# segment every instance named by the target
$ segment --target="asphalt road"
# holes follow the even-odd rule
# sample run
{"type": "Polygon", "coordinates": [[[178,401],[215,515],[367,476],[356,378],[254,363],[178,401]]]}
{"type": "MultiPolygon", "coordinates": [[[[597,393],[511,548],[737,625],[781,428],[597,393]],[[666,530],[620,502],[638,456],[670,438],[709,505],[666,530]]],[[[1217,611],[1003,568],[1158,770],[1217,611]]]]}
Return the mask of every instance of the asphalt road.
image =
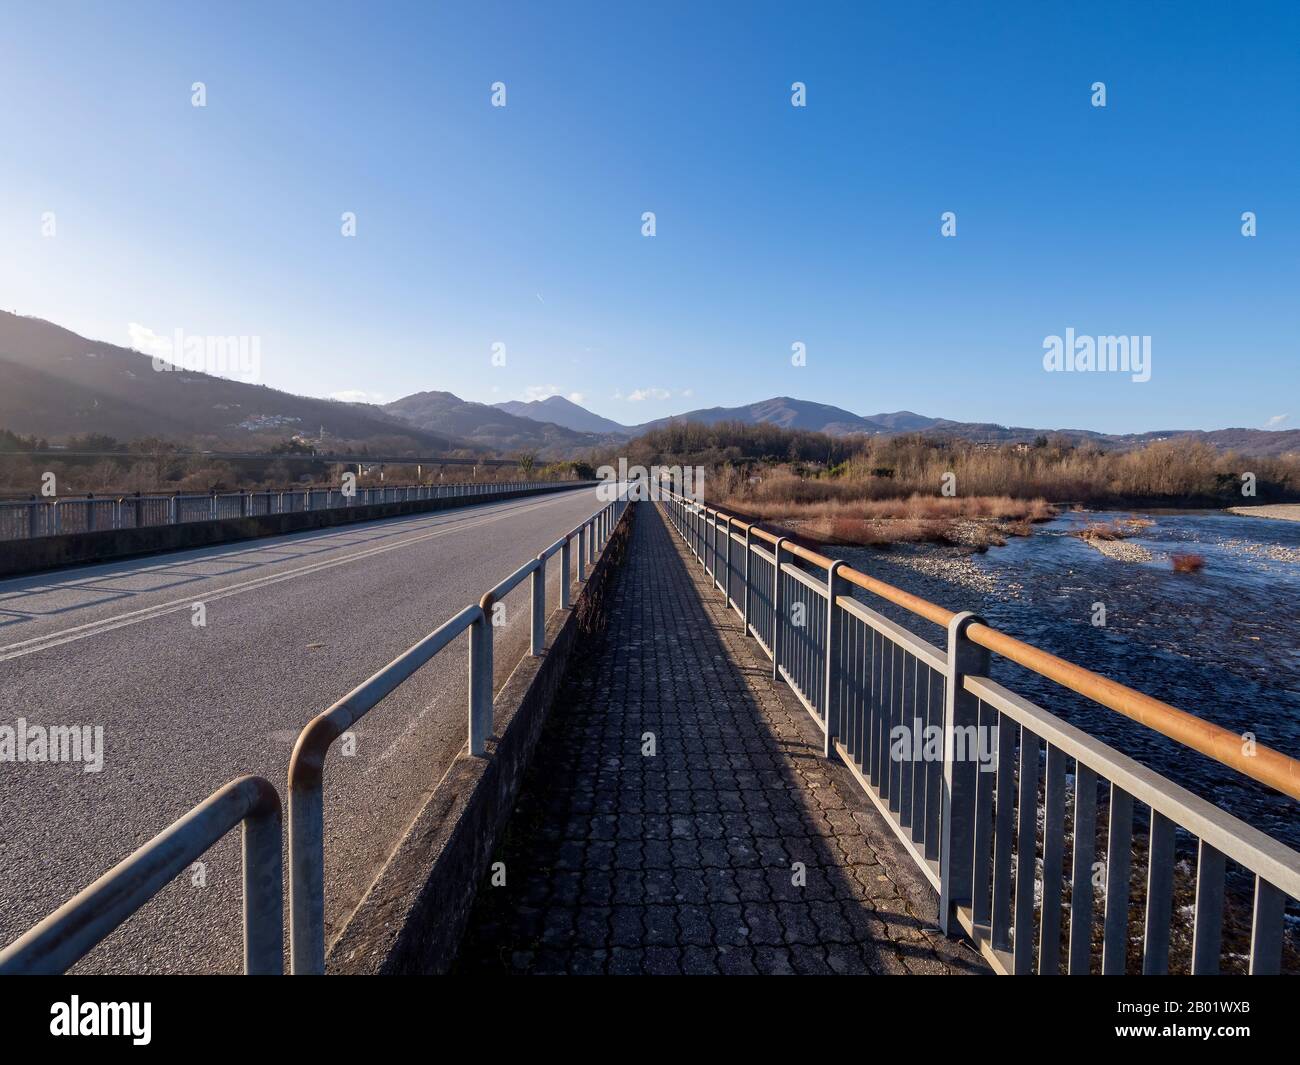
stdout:
{"type": "MultiPolygon", "coordinates": [[[[0,943],[8,943],[221,785],[244,772],[264,775],[283,791],[293,741],[306,722],[600,507],[593,488],[0,582],[0,724],[103,726],[104,768],[88,774],[80,764],[0,762],[0,943]],[[207,613],[203,627],[193,624],[199,602],[207,613]]],[[[359,900],[422,802],[466,741],[466,635],[457,641],[357,724],[355,754],[345,757],[336,743],[326,768],[326,847],[328,935],[359,900]]],[[[77,972],[237,972],[241,965],[239,834],[234,832],[206,854],[203,869],[179,878],[82,961],[77,972]]],[[[495,630],[498,687],[528,648],[528,581],[506,599],[506,626],[495,630]]],[[[548,609],[558,602],[558,557],[548,567],[548,609]]]]}

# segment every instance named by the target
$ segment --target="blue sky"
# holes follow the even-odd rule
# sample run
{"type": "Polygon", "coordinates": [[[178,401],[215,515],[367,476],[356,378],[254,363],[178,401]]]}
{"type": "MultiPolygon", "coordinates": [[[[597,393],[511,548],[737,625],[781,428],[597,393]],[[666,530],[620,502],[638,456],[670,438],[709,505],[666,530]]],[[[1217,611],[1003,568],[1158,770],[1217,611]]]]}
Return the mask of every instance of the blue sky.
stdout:
{"type": "Polygon", "coordinates": [[[871,413],[901,409],[965,420],[1114,431],[1300,423],[1300,4],[221,4],[6,4],[0,66],[0,305],[124,345],[131,322],[159,333],[258,335],[265,383],[309,395],[368,394],[388,400],[429,388],[488,402],[561,392],[622,423],[787,394],[871,413]],[[1152,336],[1152,379],[1044,372],[1043,339],[1066,332],[1152,336]],[[1256,212],[1258,237],[1241,236],[1241,212],[1256,212]],[[957,237],[940,236],[942,212],[957,213],[957,237]],[[792,82],[807,84],[807,107],[791,107],[792,82]],[[356,212],[357,236],[340,236],[342,212],[356,212]],[[191,107],[192,82],[206,83],[207,107],[191,107]],[[1107,107],[1091,106],[1092,82],[1106,82],[1107,107]],[[505,82],[507,106],[492,108],[490,85],[505,82]],[[807,366],[791,366],[792,343],[806,344],[807,366]],[[656,236],[641,236],[644,211],[656,213],[656,236]],[[41,236],[43,213],[55,212],[56,236],[41,236]],[[505,344],[506,366],[491,365],[492,344],[505,344]]]}

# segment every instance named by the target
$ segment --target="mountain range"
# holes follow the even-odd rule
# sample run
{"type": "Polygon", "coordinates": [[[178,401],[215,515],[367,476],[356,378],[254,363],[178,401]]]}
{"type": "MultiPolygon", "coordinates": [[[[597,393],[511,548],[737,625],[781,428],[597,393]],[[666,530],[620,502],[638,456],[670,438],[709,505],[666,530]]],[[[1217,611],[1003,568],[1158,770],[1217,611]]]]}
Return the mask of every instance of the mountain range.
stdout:
{"type": "Polygon", "coordinates": [[[510,409],[523,418],[546,418],[568,428],[603,423],[600,432],[626,440],[677,421],[705,423],[736,422],[747,424],[769,423],[784,428],[822,432],[833,436],[864,435],[893,435],[921,432],[932,438],[945,436],[972,442],[995,444],[1029,442],[1048,433],[1065,438],[1077,445],[1090,444],[1109,449],[1127,449],[1175,437],[1209,444],[1217,449],[1267,456],[1300,452],[1300,429],[1280,430],[1233,428],[1207,431],[1201,430],[1169,429],[1130,434],[1109,434],[1083,429],[1051,429],[966,422],[925,416],[907,410],[861,416],[839,407],[787,397],[777,397],[742,406],[705,408],[634,425],[622,425],[595,415],[559,396],[531,403],[497,404],[497,408],[510,409]]]}
{"type": "Polygon", "coordinates": [[[136,350],[86,338],[45,320],[0,312],[0,428],[57,441],[74,435],[103,434],[125,441],[146,437],[159,437],[195,445],[236,443],[255,451],[259,443],[282,440],[295,434],[336,441],[363,442],[384,450],[441,452],[465,446],[442,432],[415,427],[374,406],[299,396],[262,386],[186,370],[155,371],[152,357],[136,350]]]}
{"type": "Polygon", "coordinates": [[[731,421],[835,434],[873,436],[916,432],[984,443],[1028,442],[1048,433],[1107,448],[1128,448],[1175,437],[1207,442],[1216,448],[1260,455],[1300,454],[1300,431],[1235,428],[1210,431],[1170,429],[1136,434],[1107,434],[1081,429],[1051,429],[962,422],[904,411],[862,415],[835,406],[789,397],[776,397],[740,406],[704,408],[628,426],[598,415],[561,396],[491,405],[464,400],[447,391],[423,391],[380,405],[304,397],[258,385],[185,370],[156,371],[150,356],[129,348],[91,340],[41,319],[0,312],[0,429],[57,441],[76,435],[105,434],[125,441],[153,435],[200,447],[218,444],[254,450],[296,434],[339,447],[380,449],[390,454],[533,452],[543,459],[571,457],[614,445],[677,420],[709,424],[731,421]]]}

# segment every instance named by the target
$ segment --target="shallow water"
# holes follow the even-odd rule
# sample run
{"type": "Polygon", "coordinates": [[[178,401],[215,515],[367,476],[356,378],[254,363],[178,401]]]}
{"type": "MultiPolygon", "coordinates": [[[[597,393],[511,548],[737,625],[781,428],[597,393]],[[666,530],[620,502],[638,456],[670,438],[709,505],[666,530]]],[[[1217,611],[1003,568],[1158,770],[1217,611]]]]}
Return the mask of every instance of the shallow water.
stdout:
{"type": "MultiPolygon", "coordinates": [[[[1259,743],[1300,758],[1300,523],[1208,512],[1127,512],[1071,513],[970,560],[974,579],[918,572],[907,561],[917,557],[911,549],[841,549],[837,553],[855,567],[954,610],[972,609],[1003,631],[1239,733],[1253,733],[1259,743]],[[1153,560],[1139,563],[1113,560],[1069,533],[1088,522],[1128,517],[1145,517],[1155,523],[1124,542],[1148,548],[1153,560]],[[1182,552],[1204,556],[1206,568],[1197,574],[1174,573],[1169,555],[1182,552]],[[1105,625],[1094,625],[1095,604],[1105,604],[1105,625]]],[[[1300,823],[1292,801],[1121,716],[995,657],[994,676],[1002,683],[1293,847],[1300,847],[1300,823]]],[[[877,600],[870,605],[943,647],[944,635],[938,628],[877,600]]]]}

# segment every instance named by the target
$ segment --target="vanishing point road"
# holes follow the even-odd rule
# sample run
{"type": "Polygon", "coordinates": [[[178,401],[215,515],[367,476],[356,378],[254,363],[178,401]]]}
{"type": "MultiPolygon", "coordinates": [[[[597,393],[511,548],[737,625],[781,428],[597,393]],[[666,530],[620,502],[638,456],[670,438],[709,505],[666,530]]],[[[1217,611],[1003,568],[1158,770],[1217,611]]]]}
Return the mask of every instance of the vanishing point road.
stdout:
{"type": "MultiPolygon", "coordinates": [[[[87,774],[79,764],[0,764],[0,943],[8,943],[229,779],[249,771],[267,777],[283,792],[292,743],[306,722],[599,508],[594,488],[0,581],[0,724],[103,726],[103,771],[87,774]],[[193,625],[196,603],[204,604],[206,625],[193,625]]],[[[466,639],[464,635],[357,724],[355,755],[344,757],[336,743],[326,768],[327,932],[331,937],[375,877],[395,842],[466,741],[466,639]]],[[[76,972],[238,972],[241,966],[239,835],[236,831],[207,853],[201,875],[181,875],[86,958],[76,972]]],[[[506,599],[506,626],[495,630],[497,686],[527,650],[528,581],[506,599]]],[[[548,611],[558,604],[558,557],[548,567],[548,611]]]]}

